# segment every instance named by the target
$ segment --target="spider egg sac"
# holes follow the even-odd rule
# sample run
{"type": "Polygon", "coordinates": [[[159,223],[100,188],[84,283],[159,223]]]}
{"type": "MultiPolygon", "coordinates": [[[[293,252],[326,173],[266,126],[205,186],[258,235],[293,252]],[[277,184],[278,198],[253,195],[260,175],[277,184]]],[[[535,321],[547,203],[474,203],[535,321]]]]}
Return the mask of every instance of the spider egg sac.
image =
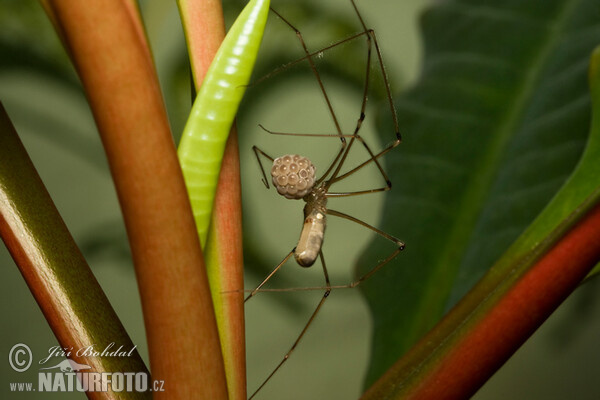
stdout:
{"type": "Polygon", "coordinates": [[[297,155],[285,155],[275,159],[271,171],[272,181],[276,188],[278,193],[289,199],[302,199],[305,195],[309,193],[313,186],[315,181],[315,175],[316,169],[308,158],[297,155]]]}

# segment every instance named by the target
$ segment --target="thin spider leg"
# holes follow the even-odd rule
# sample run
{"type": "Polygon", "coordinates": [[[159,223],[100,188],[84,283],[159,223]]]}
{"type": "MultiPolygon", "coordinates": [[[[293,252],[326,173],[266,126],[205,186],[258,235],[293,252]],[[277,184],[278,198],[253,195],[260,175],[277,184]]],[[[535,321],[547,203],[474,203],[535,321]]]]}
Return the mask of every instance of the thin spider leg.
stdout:
{"type": "Polygon", "coordinates": [[[256,146],[253,146],[253,150],[261,170],[261,172],[263,176],[262,181],[265,185],[268,190],[270,188],[264,168],[260,159],[260,154],[261,154],[272,162],[274,161],[274,158],[270,156],[256,146]]]}
{"type": "MultiPolygon", "coordinates": [[[[370,79],[370,74],[372,54],[372,38],[371,34],[372,30],[368,30],[353,1],[353,6],[359,17],[363,30],[366,35],[367,43],[367,54],[365,66],[365,74],[363,90],[363,95],[361,103],[360,113],[354,132],[355,135],[357,135],[364,121],[368,95],[370,79]]],[[[349,146],[344,153],[327,183],[327,188],[334,182],[340,171],[348,155],[351,146],[349,146]]],[[[376,160],[375,160],[379,167],[381,171],[381,168],[376,160]]]]}
{"type": "Polygon", "coordinates": [[[379,188],[350,192],[332,192],[328,191],[326,195],[328,197],[346,197],[378,192],[387,191],[391,189],[392,183],[385,171],[377,160],[380,156],[386,153],[398,145],[400,142],[396,141],[376,155],[372,153],[371,149],[363,139],[357,135],[356,139],[360,141],[368,152],[370,156],[369,160],[364,162],[358,166],[330,181],[330,185],[343,179],[362,168],[370,162],[374,161],[382,177],[385,181],[385,186],[379,188]]]}
{"type": "MultiPolygon", "coordinates": [[[[348,152],[352,146],[354,141],[358,136],[355,134],[329,134],[307,133],[281,132],[272,131],[259,124],[259,127],[265,131],[270,134],[277,135],[291,136],[304,137],[308,137],[345,138],[349,138],[350,140],[346,148],[346,152],[348,152]]],[[[340,155],[339,153],[338,156],[330,166],[327,171],[324,172],[320,178],[315,181],[315,185],[323,181],[327,175],[331,172],[331,170],[336,163],[340,155]]],[[[337,179],[332,182],[328,180],[328,185],[334,183],[340,179],[337,179]]],[[[388,178],[384,174],[384,178],[388,178]]],[[[367,148],[370,153],[370,150],[367,146],[367,148]]],[[[383,171],[380,166],[380,170],[383,171]]],[[[361,141],[363,140],[359,138],[361,141]]]]}
{"type": "MultiPolygon", "coordinates": [[[[330,185],[345,178],[357,171],[370,162],[374,162],[385,181],[389,191],[391,187],[391,182],[378,160],[378,157],[400,144],[401,140],[395,108],[391,94],[390,86],[374,31],[369,28],[367,38],[368,46],[364,92],[360,115],[355,130],[356,137],[363,145],[370,155],[370,159],[340,176],[339,174],[343,160],[338,165],[337,169],[328,183],[330,185]],[[365,114],[370,76],[370,68],[372,56],[372,43],[375,43],[375,45],[378,61],[385,84],[386,94],[390,107],[396,135],[396,140],[376,156],[367,144],[358,134],[359,131],[365,118],[365,114]]],[[[364,29],[367,30],[366,26],[353,1],[352,3],[364,29]]]]}
{"type": "MultiPolygon", "coordinates": [[[[375,161],[387,153],[394,148],[398,146],[401,142],[400,140],[396,140],[391,143],[385,148],[377,154],[373,155],[372,154],[369,149],[367,149],[372,156],[367,160],[343,174],[337,176],[332,182],[333,183],[340,181],[351,175],[365,166],[374,161],[375,161]]],[[[387,177],[384,173],[384,179],[387,177]]],[[[391,188],[391,181],[390,186],[391,188]]]]}
{"type": "Polygon", "coordinates": [[[258,292],[261,291],[262,286],[264,286],[275,274],[289,259],[293,254],[295,250],[295,247],[293,250],[289,252],[286,256],[274,269],[252,292],[248,295],[244,301],[245,302],[246,302],[251,298],[258,292]]]}
{"type": "Polygon", "coordinates": [[[333,198],[346,197],[355,196],[374,193],[382,192],[390,190],[390,186],[387,185],[379,188],[350,192],[328,192],[326,195],[327,198],[333,198]]]}
{"type": "Polygon", "coordinates": [[[347,37],[327,46],[295,60],[289,62],[275,69],[258,79],[251,83],[249,86],[254,86],[259,84],[264,81],[273,77],[302,62],[307,60],[309,57],[313,57],[321,54],[336,47],[352,41],[366,34],[365,32],[361,32],[348,37],[347,37]]]}
{"type": "MultiPolygon", "coordinates": [[[[377,159],[399,145],[402,141],[401,135],[399,131],[399,126],[398,119],[392,95],[388,77],[386,72],[378,42],[377,41],[375,32],[373,30],[369,30],[369,34],[372,38],[375,46],[378,62],[384,82],[386,93],[388,103],[392,117],[396,138],[395,141],[390,144],[376,155],[371,157],[366,161],[360,164],[356,167],[345,173],[336,177],[337,178],[331,180],[332,184],[343,179],[359,170],[369,163],[374,162],[378,163],[377,159]]],[[[353,1],[352,1],[358,16],[364,27],[364,23],[353,1]]],[[[378,167],[381,171],[381,167],[379,164],[378,167]]]]}
{"type": "Polygon", "coordinates": [[[405,246],[404,242],[395,237],[372,226],[356,218],[344,213],[334,210],[328,209],[326,214],[335,216],[349,220],[369,229],[384,238],[396,244],[397,248],[387,257],[382,261],[377,264],[366,273],[354,281],[346,285],[336,285],[335,288],[353,288],[365,281],[393,259],[403,250],[405,246]]]}
{"type": "MultiPolygon", "coordinates": [[[[286,19],[271,7],[271,11],[275,13],[280,19],[292,29],[293,29],[300,42],[305,53],[305,57],[308,62],[313,73],[317,79],[320,88],[326,102],[334,123],[336,130],[341,136],[341,128],[338,121],[337,117],[333,109],[332,104],[326,91],[324,87],[323,83],[317,70],[311,55],[307,47],[301,32],[286,19]]],[[[342,143],[344,140],[342,137],[342,143]]]]}
{"type": "MultiPolygon", "coordinates": [[[[360,135],[355,135],[355,139],[362,143],[363,147],[366,149],[370,156],[369,160],[360,165],[361,168],[369,162],[373,161],[375,164],[379,172],[385,181],[387,189],[383,190],[387,190],[391,189],[391,182],[388,176],[381,165],[377,158],[379,155],[376,156],[372,151],[368,145],[360,135]]],[[[341,175],[340,175],[335,178],[330,180],[329,183],[330,187],[334,182],[335,183],[345,178],[352,174],[349,172],[356,172],[359,168],[355,168],[350,171],[341,175]]]]}
{"type": "Polygon", "coordinates": [[[353,7],[367,37],[368,48],[367,57],[367,64],[363,99],[361,107],[361,113],[356,125],[355,134],[357,138],[363,145],[369,154],[370,158],[347,172],[340,175],[339,173],[346,157],[347,152],[342,158],[331,178],[328,182],[328,186],[345,178],[351,175],[362,168],[373,161],[386,182],[386,186],[378,189],[355,192],[352,194],[332,193],[332,197],[344,195],[344,196],[370,193],[384,191],[391,189],[391,182],[377,159],[401,143],[401,135],[399,131],[398,119],[387,74],[377,39],[374,30],[368,29],[354,1],[355,0],[351,0],[353,7]],[[394,126],[396,140],[376,155],[371,150],[364,140],[357,135],[361,127],[365,117],[365,113],[369,83],[370,83],[370,68],[372,56],[372,47],[373,43],[375,47],[377,59],[383,80],[387,99],[394,126]]]}
{"type": "Polygon", "coordinates": [[[317,315],[325,301],[328,297],[331,291],[331,287],[329,277],[324,258],[322,251],[319,251],[319,254],[324,273],[326,289],[324,294],[310,318],[297,338],[289,350],[284,356],[280,362],[267,378],[249,398],[248,400],[251,400],[266,384],[271,378],[281,367],[289,358],[291,354],[296,348],[317,315]]]}
{"type": "MultiPolygon", "coordinates": [[[[377,163],[377,159],[391,150],[401,143],[402,141],[401,135],[399,131],[399,124],[393,98],[391,92],[391,88],[379,46],[377,41],[375,32],[373,30],[369,30],[369,35],[373,40],[375,46],[378,62],[384,83],[388,103],[392,117],[396,138],[394,142],[393,142],[380,152],[366,161],[356,167],[332,180],[332,183],[343,179],[359,170],[369,163],[373,162],[377,163]]],[[[363,21],[353,1],[352,2],[362,25],[365,26],[363,21]]]]}
{"type": "MultiPolygon", "coordinates": [[[[329,288],[332,289],[347,289],[351,288],[347,285],[332,285],[330,286],[315,286],[283,288],[262,288],[256,291],[261,293],[266,292],[291,292],[308,291],[325,290],[329,288]]],[[[246,292],[246,293],[255,291],[252,289],[247,289],[245,290],[240,290],[222,291],[221,294],[235,293],[246,292]]]]}
{"type": "Polygon", "coordinates": [[[325,179],[338,163],[343,154],[346,147],[346,140],[342,133],[339,122],[334,110],[319,73],[315,65],[310,52],[309,52],[301,32],[275,10],[271,7],[271,11],[277,15],[281,20],[294,30],[304,50],[306,59],[309,63],[311,69],[316,78],[322,94],[324,98],[338,134],[341,142],[341,147],[333,161],[322,176],[316,180],[315,185],[317,185],[325,179]]]}
{"type": "Polygon", "coordinates": [[[388,76],[383,61],[383,59],[379,45],[377,41],[375,31],[370,30],[370,35],[372,36],[375,47],[377,57],[385,87],[388,103],[392,117],[396,138],[399,144],[402,141],[396,109],[392,94],[388,76]]]}
{"type": "Polygon", "coordinates": [[[331,165],[329,169],[325,172],[318,182],[324,180],[326,176],[330,173],[335,165],[335,170],[325,184],[326,189],[328,189],[334,181],[336,176],[344,163],[350,150],[355,142],[357,136],[356,129],[354,133],[348,142],[348,145],[343,148],[334,161],[331,165]]]}
{"type": "MultiPolygon", "coordinates": [[[[357,140],[362,143],[371,156],[368,160],[357,167],[337,178],[333,178],[327,182],[328,189],[333,183],[337,182],[363,167],[370,162],[374,161],[380,173],[385,181],[385,186],[379,188],[363,190],[351,192],[332,192],[328,190],[325,196],[329,198],[338,197],[346,197],[379,192],[387,191],[391,189],[392,183],[387,174],[377,160],[377,158],[386,153],[397,145],[394,144],[383,150],[380,154],[374,155],[362,137],[358,135],[354,135],[351,140],[348,147],[350,147],[356,139],[357,140]]],[[[343,159],[340,163],[343,163],[343,159]]]]}
{"type": "Polygon", "coordinates": [[[323,137],[338,138],[340,137],[351,138],[355,136],[354,134],[344,134],[340,135],[335,133],[331,134],[308,133],[283,132],[273,131],[266,128],[261,124],[259,124],[259,127],[269,134],[276,135],[296,136],[309,137],[323,137]]]}
{"type": "Polygon", "coordinates": [[[396,110],[394,103],[388,76],[384,66],[383,59],[379,45],[376,37],[375,30],[367,28],[366,24],[363,19],[358,9],[354,0],[351,0],[352,5],[359,20],[365,32],[368,32],[368,34],[373,40],[375,47],[377,57],[380,68],[384,82],[387,98],[394,125],[395,132],[397,140],[401,141],[401,135],[399,131],[399,125],[396,110]]]}

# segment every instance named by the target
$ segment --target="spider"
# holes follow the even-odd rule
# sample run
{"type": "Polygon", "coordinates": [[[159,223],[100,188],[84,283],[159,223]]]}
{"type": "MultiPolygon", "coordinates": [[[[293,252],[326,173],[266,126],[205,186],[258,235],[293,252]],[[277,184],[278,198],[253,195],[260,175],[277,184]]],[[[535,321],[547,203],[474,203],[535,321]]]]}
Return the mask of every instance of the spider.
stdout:
{"type": "Polygon", "coordinates": [[[260,79],[255,84],[298,63],[306,61],[317,80],[320,90],[336,128],[336,133],[328,134],[276,132],[259,125],[266,132],[273,135],[279,135],[336,138],[341,142],[333,160],[321,175],[317,177],[315,167],[309,159],[297,154],[288,154],[275,158],[256,146],[252,148],[261,171],[263,184],[269,189],[271,181],[279,194],[288,199],[304,201],[304,221],[298,243],[246,298],[246,302],[260,291],[279,291],[324,289],[323,296],[299,335],[277,366],[249,398],[254,397],[289,358],[312,323],[328,297],[332,289],[345,288],[354,288],[374,274],[398,255],[405,245],[401,240],[345,213],[328,208],[327,203],[329,198],[346,197],[388,191],[393,186],[379,159],[401,143],[401,134],[388,80],[383,64],[381,53],[373,30],[367,28],[354,0],[350,0],[360,23],[362,31],[317,51],[309,52],[301,32],[280,14],[271,8],[271,11],[275,14],[296,33],[304,52],[304,57],[286,64],[260,79]],[[327,220],[328,216],[338,217],[358,224],[372,231],[395,245],[395,250],[384,259],[380,261],[367,272],[350,283],[343,285],[331,285],[322,248],[327,220]],[[312,58],[319,57],[326,51],[359,38],[364,38],[367,43],[367,63],[360,113],[352,134],[343,133],[320,75],[312,58]],[[393,121],[395,140],[378,153],[374,153],[359,133],[365,119],[365,112],[367,104],[373,48],[382,74],[387,98],[393,121]],[[269,289],[263,287],[281,268],[292,256],[300,266],[309,268],[319,259],[323,269],[325,283],[324,287],[315,287],[295,289],[269,289]],[[375,165],[385,182],[384,186],[370,189],[346,192],[337,192],[332,190],[333,185],[349,177],[368,165],[375,165]],[[341,172],[350,151],[357,142],[368,152],[369,158],[346,172],[341,172]],[[268,160],[272,163],[268,180],[261,158],[268,160]]]}

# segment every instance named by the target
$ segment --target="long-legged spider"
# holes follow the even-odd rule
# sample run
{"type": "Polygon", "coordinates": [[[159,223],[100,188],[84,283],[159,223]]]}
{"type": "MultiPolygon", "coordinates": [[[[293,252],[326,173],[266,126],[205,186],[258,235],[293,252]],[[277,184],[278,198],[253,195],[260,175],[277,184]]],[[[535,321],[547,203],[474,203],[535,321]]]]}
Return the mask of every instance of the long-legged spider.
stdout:
{"type": "Polygon", "coordinates": [[[301,62],[307,62],[318,83],[319,87],[335,126],[335,133],[327,134],[279,132],[270,130],[260,125],[263,130],[272,135],[280,135],[338,139],[341,145],[333,160],[319,177],[315,176],[315,167],[307,158],[294,154],[290,154],[275,158],[256,146],[253,149],[262,173],[262,180],[266,187],[270,188],[269,180],[276,188],[278,193],[289,199],[302,199],[306,203],[304,207],[304,222],[298,243],[246,298],[245,302],[261,291],[324,290],[323,296],[299,335],[283,358],[250,398],[254,397],[288,359],[321,309],[332,289],[356,287],[397,256],[404,246],[402,241],[348,214],[328,208],[327,201],[331,198],[346,197],[388,191],[393,185],[378,159],[401,143],[398,121],[387,76],[383,64],[381,53],[373,30],[367,28],[354,0],[350,0],[360,23],[362,31],[319,50],[311,52],[307,47],[301,32],[279,13],[271,9],[277,16],[295,32],[303,48],[304,56],[277,69],[259,80],[255,84],[301,62]],[[385,258],[379,261],[367,272],[348,284],[336,285],[331,284],[322,248],[327,216],[342,218],[358,224],[395,244],[395,250],[385,258]],[[367,53],[365,79],[359,117],[351,135],[343,133],[330,99],[313,59],[338,46],[363,37],[367,43],[367,53]],[[373,47],[383,79],[387,99],[393,122],[395,140],[378,152],[374,152],[359,133],[365,119],[370,78],[373,47]],[[281,268],[293,256],[298,264],[304,267],[310,267],[319,259],[322,265],[325,282],[324,286],[314,287],[279,289],[262,288],[281,268]],[[384,186],[354,191],[339,192],[331,190],[335,184],[349,177],[368,165],[374,165],[385,182],[384,186]],[[360,143],[369,155],[367,159],[347,171],[342,172],[350,151],[356,142],[360,143]],[[267,178],[261,157],[268,159],[273,164],[271,168],[271,179],[267,178]]]}

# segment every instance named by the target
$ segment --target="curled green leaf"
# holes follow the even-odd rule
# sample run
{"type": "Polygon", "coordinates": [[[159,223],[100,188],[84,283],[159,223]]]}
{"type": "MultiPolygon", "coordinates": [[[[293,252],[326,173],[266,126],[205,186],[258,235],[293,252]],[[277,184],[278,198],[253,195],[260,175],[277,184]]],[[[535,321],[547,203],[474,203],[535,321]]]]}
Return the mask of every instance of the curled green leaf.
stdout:
{"type": "Polygon", "coordinates": [[[253,0],[249,2],[231,28],[218,51],[207,73],[193,106],[179,146],[178,153],[191,202],[201,243],[205,247],[217,183],[226,140],[252,72],[264,30],[269,9],[269,0],[253,0]]]}

